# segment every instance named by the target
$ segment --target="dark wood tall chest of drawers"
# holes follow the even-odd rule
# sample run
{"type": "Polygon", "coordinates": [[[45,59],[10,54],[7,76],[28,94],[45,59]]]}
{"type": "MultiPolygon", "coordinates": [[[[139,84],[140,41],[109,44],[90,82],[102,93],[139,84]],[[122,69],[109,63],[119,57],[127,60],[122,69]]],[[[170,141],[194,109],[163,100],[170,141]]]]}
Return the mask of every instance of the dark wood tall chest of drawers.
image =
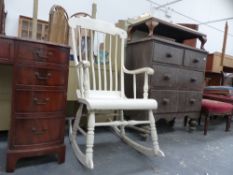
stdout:
{"type": "Polygon", "coordinates": [[[21,158],[51,154],[57,154],[59,164],[60,163],[64,162],[65,156],[64,134],[65,126],[65,117],[66,97],[68,73],[69,47],[57,45],[50,43],[39,42],[14,38],[0,37],[0,43],[1,49],[5,48],[4,53],[0,51],[0,60],[5,61],[4,63],[13,65],[12,109],[11,124],[9,134],[9,143],[7,155],[7,171],[10,172],[14,171],[17,160],[21,158]]]}
{"type": "MultiPolygon", "coordinates": [[[[170,120],[179,117],[198,118],[201,107],[201,102],[204,83],[205,68],[207,52],[203,48],[205,41],[205,35],[193,30],[178,25],[172,24],[155,18],[151,18],[142,22],[129,26],[129,40],[127,46],[126,66],[129,70],[146,66],[153,68],[155,72],[154,75],[150,77],[149,84],[149,97],[157,100],[158,104],[158,108],[155,112],[156,119],[163,118],[170,120]],[[186,39],[194,39],[196,38],[201,40],[201,49],[194,48],[183,44],[186,39]],[[133,32],[140,31],[142,37],[144,32],[144,37],[133,38],[133,32]]],[[[137,96],[142,96],[143,92],[143,76],[137,78],[137,96]]],[[[126,84],[126,93],[128,96],[132,96],[130,91],[131,87],[126,84]]],[[[132,79],[128,77],[127,82],[131,83],[132,79]]]]}

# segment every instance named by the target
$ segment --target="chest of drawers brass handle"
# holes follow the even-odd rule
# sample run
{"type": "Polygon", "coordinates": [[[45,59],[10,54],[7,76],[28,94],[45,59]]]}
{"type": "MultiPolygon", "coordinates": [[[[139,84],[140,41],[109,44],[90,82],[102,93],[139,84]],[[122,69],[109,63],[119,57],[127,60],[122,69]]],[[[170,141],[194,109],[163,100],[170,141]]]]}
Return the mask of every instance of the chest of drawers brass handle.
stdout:
{"type": "Polygon", "coordinates": [[[197,99],[191,98],[189,102],[191,103],[189,104],[193,104],[197,101],[195,100],[197,99]]]}
{"type": "Polygon", "coordinates": [[[162,104],[163,103],[165,105],[166,105],[171,101],[167,98],[163,98],[162,104]]]}
{"type": "Polygon", "coordinates": [[[196,80],[195,78],[191,78],[190,81],[191,82],[193,83],[197,81],[196,80]]]}
{"type": "Polygon", "coordinates": [[[200,61],[197,59],[193,59],[193,63],[198,63],[200,61]]]}
{"type": "Polygon", "coordinates": [[[34,96],[33,101],[36,105],[46,105],[50,100],[50,98],[39,99],[35,97],[34,96]]]}
{"type": "Polygon", "coordinates": [[[170,80],[170,76],[168,75],[164,75],[163,79],[166,80],[170,80]]]}
{"type": "Polygon", "coordinates": [[[40,80],[48,80],[49,78],[50,76],[51,78],[51,73],[46,73],[48,74],[42,75],[40,72],[36,72],[34,73],[37,79],[40,80]]]}
{"type": "Polygon", "coordinates": [[[33,134],[37,135],[41,135],[45,134],[48,130],[48,129],[37,130],[34,126],[31,130],[33,134]]]}
{"type": "Polygon", "coordinates": [[[49,51],[47,52],[42,49],[37,49],[35,52],[35,54],[37,61],[47,61],[48,58],[52,56],[53,56],[53,52],[49,51]]]}
{"type": "Polygon", "coordinates": [[[172,54],[170,53],[166,53],[166,58],[171,58],[172,56],[172,54]]]}

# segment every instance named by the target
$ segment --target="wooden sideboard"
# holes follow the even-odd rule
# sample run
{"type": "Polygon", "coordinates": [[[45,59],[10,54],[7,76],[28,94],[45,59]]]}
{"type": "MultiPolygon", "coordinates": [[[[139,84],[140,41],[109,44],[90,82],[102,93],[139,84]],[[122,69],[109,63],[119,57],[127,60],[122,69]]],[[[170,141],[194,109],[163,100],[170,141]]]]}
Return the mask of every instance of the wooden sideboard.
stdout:
{"type": "Polygon", "coordinates": [[[222,53],[218,52],[213,52],[215,53],[208,54],[206,66],[206,71],[210,72],[221,73],[222,71],[227,72],[233,72],[233,56],[229,55],[225,55],[223,61],[223,65],[221,65],[221,61],[222,53]]]}
{"type": "MultiPolygon", "coordinates": [[[[205,41],[205,35],[198,32],[179,25],[172,24],[155,18],[151,18],[137,24],[129,26],[129,40],[127,46],[126,68],[133,69],[146,66],[154,69],[154,75],[150,77],[149,84],[149,97],[157,100],[158,104],[158,108],[155,112],[156,119],[163,118],[170,120],[179,117],[198,118],[200,111],[204,82],[205,68],[207,52],[203,49],[205,41]],[[194,48],[183,44],[186,39],[199,39],[201,42],[201,49],[194,48]],[[140,38],[132,36],[139,30],[141,33],[141,37],[143,32],[145,37],[140,38]]],[[[137,96],[140,97],[143,93],[143,76],[137,78],[137,90],[138,88],[137,96]]],[[[126,83],[126,92],[128,96],[132,96],[132,94],[129,90],[132,79],[128,78],[129,85],[126,83]]]]}
{"type": "Polygon", "coordinates": [[[39,156],[49,154],[56,154],[58,157],[58,162],[60,163],[64,162],[65,156],[64,134],[65,126],[65,118],[66,98],[68,74],[69,52],[69,47],[62,45],[57,45],[47,42],[39,42],[31,40],[27,40],[11,37],[0,36],[0,64],[12,65],[13,78],[12,83],[12,90],[11,121],[9,133],[6,171],[11,172],[15,170],[17,160],[26,157],[39,156]]]}
{"type": "MultiPolygon", "coordinates": [[[[219,52],[216,52],[208,54],[207,58],[206,69],[206,77],[205,75],[206,81],[206,85],[210,86],[214,86],[223,85],[223,83],[222,81],[224,80],[223,76],[223,72],[228,73],[232,73],[233,71],[233,56],[229,55],[225,55],[223,60],[223,64],[221,64],[221,60],[222,54],[219,52]]],[[[232,83],[231,84],[232,86],[232,83]]]]}

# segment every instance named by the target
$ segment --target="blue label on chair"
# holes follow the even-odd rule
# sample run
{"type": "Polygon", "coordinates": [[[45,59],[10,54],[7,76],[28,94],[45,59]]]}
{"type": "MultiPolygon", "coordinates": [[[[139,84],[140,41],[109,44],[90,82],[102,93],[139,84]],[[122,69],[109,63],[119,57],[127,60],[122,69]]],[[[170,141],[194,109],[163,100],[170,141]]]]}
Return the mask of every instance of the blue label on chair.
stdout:
{"type": "Polygon", "coordinates": [[[69,60],[73,61],[74,59],[74,55],[72,54],[69,55],[69,60]]]}
{"type": "MultiPolygon", "coordinates": [[[[101,50],[100,52],[99,50],[99,63],[101,64],[105,64],[103,63],[108,64],[109,62],[109,56],[108,58],[109,54],[106,50],[105,52],[101,50]]],[[[98,64],[98,57],[96,57],[95,60],[95,64],[98,64]]]]}

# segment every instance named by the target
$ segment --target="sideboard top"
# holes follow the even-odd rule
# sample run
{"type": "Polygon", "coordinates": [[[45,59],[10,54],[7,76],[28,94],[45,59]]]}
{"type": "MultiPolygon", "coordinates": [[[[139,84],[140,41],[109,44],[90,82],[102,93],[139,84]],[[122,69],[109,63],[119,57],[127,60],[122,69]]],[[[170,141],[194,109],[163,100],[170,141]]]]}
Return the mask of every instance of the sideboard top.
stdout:
{"type": "Polygon", "coordinates": [[[70,46],[62,44],[55,43],[47,41],[36,40],[30,39],[21,38],[13,36],[0,35],[0,39],[7,39],[14,40],[30,42],[41,44],[53,45],[54,46],[63,47],[70,48],[70,46]]]}

